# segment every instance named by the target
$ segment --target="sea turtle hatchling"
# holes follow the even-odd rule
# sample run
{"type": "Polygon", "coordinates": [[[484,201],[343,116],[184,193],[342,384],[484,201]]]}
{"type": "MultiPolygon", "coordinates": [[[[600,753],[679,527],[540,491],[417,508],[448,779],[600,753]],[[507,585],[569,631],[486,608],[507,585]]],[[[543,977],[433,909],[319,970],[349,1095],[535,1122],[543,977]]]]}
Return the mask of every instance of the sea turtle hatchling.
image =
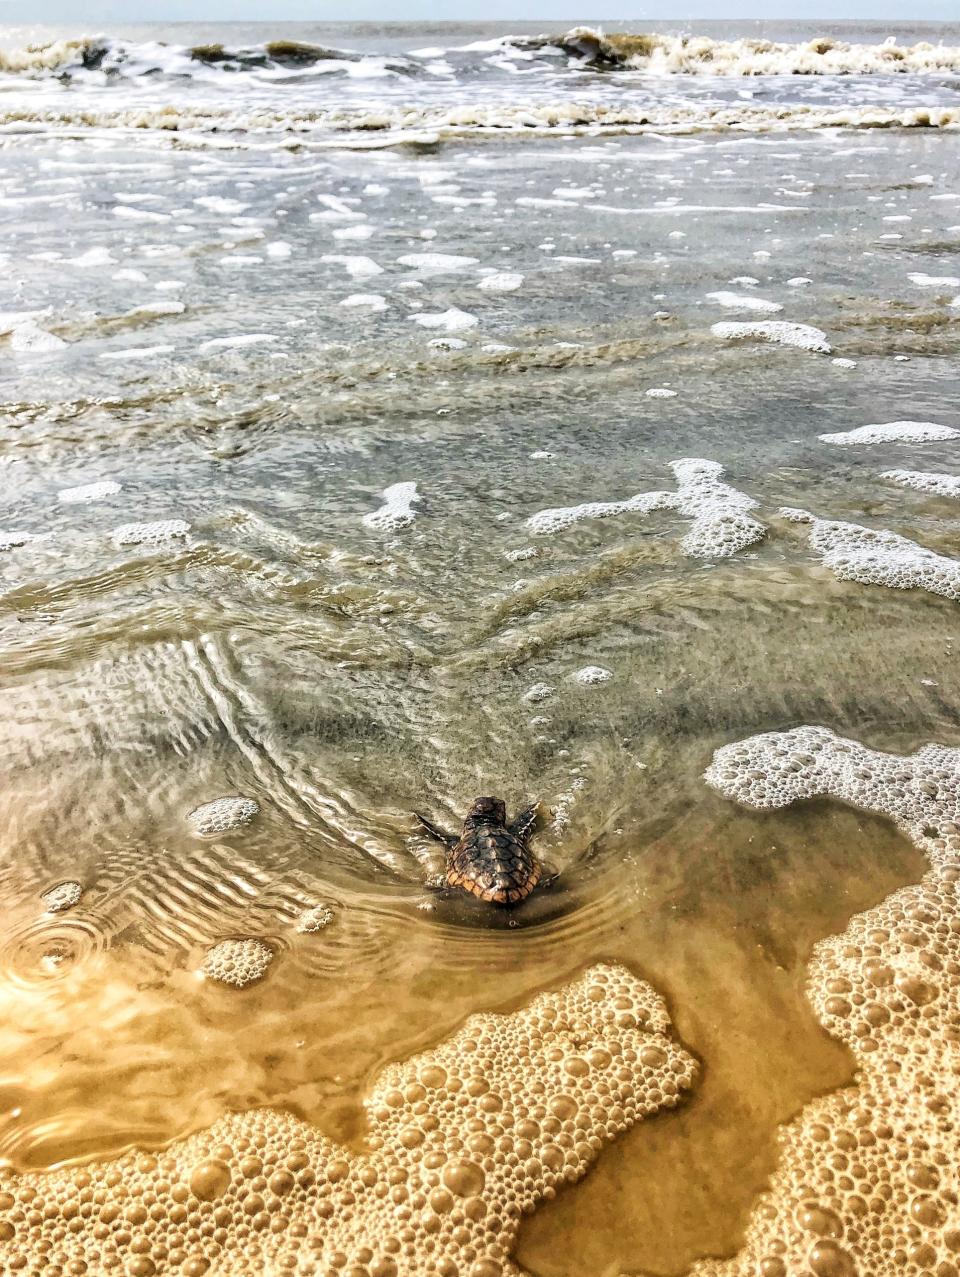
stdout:
{"type": "Polygon", "coordinates": [[[541,880],[543,869],[529,847],[538,816],[538,806],[528,807],[508,824],[505,803],[497,797],[480,797],[473,802],[464,821],[462,833],[458,836],[446,833],[415,812],[416,818],[427,833],[446,847],[446,881],[449,886],[462,889],[489,903],[510,906],[525,900],[541,880]]]}

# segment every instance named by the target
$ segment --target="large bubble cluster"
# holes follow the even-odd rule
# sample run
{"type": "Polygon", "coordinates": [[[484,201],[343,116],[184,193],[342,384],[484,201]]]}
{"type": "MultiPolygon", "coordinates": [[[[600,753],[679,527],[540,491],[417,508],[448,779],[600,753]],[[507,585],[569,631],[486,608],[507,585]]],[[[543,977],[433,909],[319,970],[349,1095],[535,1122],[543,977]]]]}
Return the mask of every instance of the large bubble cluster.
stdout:
{"type": "Polygon", "coordinates": [[[369,527],[379,531],[395,531],[414,523],[416,515],[413,504],[422,500],[417,491],[417,484],[413,482],[401,482],[390,486],[382,492],[386,502],[381,507],[363,517],[363,522],[369,527]]]}
{"type": "Polygon", "coordinates": [[[792,521],[812,524],[809,543],[821,560],[839,579],[903,589],[921,588],[951,599],[960,599],[960,561],[940,555],[908,539],[886,530],[876,530],[846,522],[820,519],[802,510],[782,507],[780,515],[792,521]]]}
{"type": "Polygon", "coordinates": [[[63,882],[41,894],[41,898],[48,913],[58,913],[65,912],[79,903],[83,893],[83,889],[80,883],[71,880],[63,882]]]}
{"type": "Polygon", "coordinates": [[[882,473],[880,477],[913,489],[931,494],[955,498],[960,498],[960,477],[934,472],[925,472],[902,469],[894,469],[882,473]]]}
{"type": "Polygon", "coordinates": [[[756,339],[776,344],[792,346],[813,352],[830,353],[832,349],[825,332],[813,326],[780,320],[771,321],[738,322],[724,321],[711,325],[711,332],[718,337],[729,340],[756,339]]]}
{"type": "Polygon", "coordinates": [[[201,969],[205,977],[240,988],[262,979],[274,957],[273,950],[256,937],[221,941],[208,952],[201,969]]]}
{"type": "Polygon", "coordinates": [[[719,463],[707,459],[688,458],[669,463],[678,483],[676,492],[657,491],[639,494],[620,502],[598,502],[539,511],[527,520],[527,527],[535,536],[559,532],[580,521],[605,518],[629,512],[645,514],[655,510],[674,509],[694,524],[681,542],[684,553],[691,557],[702,558],[727,557],[761,539],[765,533],[765,527],[746,512],[758,505],[754,499],[721,481],[724,470],[719,463]]]}
{"type": "Polygon", "coordinates": [[[936,423],[907,420],[866,425],[849,431],[824,434],[819,435],[819,440],[842,446],[854,446],[860,444],[885,443],[902,443],[909,444],[950,440],[960,436],[960,431],[936,423]]]}
{"type": "Polygon", "coordinates": [[[145,544],[161,544],[166,541],[186,537],[190,530],[190,524],[185,521],[177,519],[125,524],[114,529],[112,536],[117,546],[145,544]]]}
{"type": "Polygon", "coordinates": [[[224,833],[249,824],[260,811],[259,803],[255,799],[241,795],[222,797],[201,805],[190,812],[187,819],[197,833],[203,835],[224,833]]]}
{"type": "Polygon", "coordinates": [[[584,1174],[606,1142],[655,1111],[674,1106],[695,1075],[695,1062],[668,1035],[669,1021],[662,1001],[650,987],[619,967],[599,965],[580,979],[510,1015],[479,1014],[437,1050],[385,1069],[365,1102],[369,1123],[368,1154],[349,1152],[290,1114],[264,1109],[231,1116],[155,1155],[133,1152],[113,1162],[21,1175],[0,1171],[0,1271],[31,1277],[114,1273],[128,1277],[280,1277],[284,1273],[334,1277],[517,1277],[509,1255],[522,1214],[584,1174]]]}
{"type": "Polygon", "coordinates": [[[765,533],[765,526],[746,513],[758,504],[754,499],[722,482],[723,468],[718,462],[693,458],[672,462],[670,467],[677,479],[676,508],[682,516],[693,521],[693,525],[680,544],[689,557],[704,558],[727,557],[762,539],[765,533]]]}
{"type": "Polygon", "coordinates": [[[767,1193],[757,1202],[742,1251],[730,1262],[708,1261],[695,1268],[700,1277],[842,1277],[957,1277],[960,1272],[960,1169],[955,1156],[956,1131],[960,1122],[960,804],[960,750],[931,745],[905,757],[879,753],[821,727],[761,735],[718,750],[706,779],[724,794],[757,808],[779,807],[798,799],[828,793],[862,808],[887,815],[933,860],[934,870],[920,883],[901,890],[816,947],[809,971],[809,995],[822,1024],[853,1051],[858,1064],[858,1085],[814,1102],[783,1134],[780,1166],[767,1193]]]}

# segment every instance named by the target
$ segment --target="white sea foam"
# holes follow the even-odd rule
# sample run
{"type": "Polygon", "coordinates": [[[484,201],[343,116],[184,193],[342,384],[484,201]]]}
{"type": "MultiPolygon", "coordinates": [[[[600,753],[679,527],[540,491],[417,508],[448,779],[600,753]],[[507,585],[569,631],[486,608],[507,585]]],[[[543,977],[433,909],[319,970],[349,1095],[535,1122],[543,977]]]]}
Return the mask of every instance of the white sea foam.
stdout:
{"type": "Polygon", "coordinates": [[[67,911],[77,905],[83,896],[83,889],[81,884],[73,880],[63,882],[41,894],[41,899],[44,904],[47,913],[56,914],[67,911]]]}
{"type": "Polygon", "coordinates": [[[320,257],[320,261],[342,265],[351,278],[363,278],[383,274],[383,268],[369,257],[361,255],[325,254],[320,257]]]}
{"type": "Polygon", "coordinates": [[[949,440],[960,436],[960,431],[936,423],[912,421],[896,421],[888,423],[867,425],[845,432],[821,434],[817,437],[822,441],[842,446],[854,446],[860,444],[887,443],[900,443],[911,444],[949,440]]]}
{"type": "Polygon", "coordinates": [[[692,458],[673,462],[670,467],[677,479],[678,487],[675,504],[680,514],[694,523],[680,544],[690,557],[706,558],[728,557],[762,539],[765,533],[765,527],[746,512],[758,505],[754,499],[722,482],[723,467],[714,461],[692,458]]]}
{"type": "Polygon", "coordinates": [[[223,834],[248,825],[260,811],[260,805],[255,799],[242,795],[231,795],[212,800],[192,810],[187,817],[188,822],[198,834],[205,835],[223,834]]]}
{"type": "Polygon", "coordinates": [[[194,203],[212,212],[229,216],[242,213],[250,207],[249,203],[222,196],[208,195],[193,198],[194,203]]]}
{"type": "Polygon", "coordinates": [[[100,353],[98,358],[105,360],[135,360],[155,357],[159,355],[173,352],[176,348],[172,345],[153,345],[155,346],[134,347],[100,353]]]}
{"type": "Polygon", "coordinates": [[[64,504],[84,504],[98,501],[121,491],[121,484],[115,481],[102,481],[63,489],[58,492],[58,500],[64,504]]]}
{"type": "Polygon", "coordinates": [[[900,469],[894,469],[882,473],[880,477],[896,483],[902,486],[937,495],[960,498],[960,477],[940,473],[922,472],[900,469]]]}
{"type": "Polygon", "coordinates": [[[377,294],[363,294],[352,294],[341,300],[340,305],[352,308],[363,308],[373,312],[381,312],[387,309],[387,302],[384,296],[377,294]]]}
{"type": "Polygon", "coordinates": [[[113,530],[112,536],[115,543],[119,546],[146,544],[159,544],[169,540],[185,537],[190,532],[190,524],[182,520],[172,519],[138,523],[130,523],[122,525],[113,530]]]}
{"type": "Polygon", "coordinates": [[[719,291],[706,294],[707,299],[729,309],[748,310],[760,313],[775,313],[783,310],[783,306],[778,303],[751,296],[746,296],[727,291],[719,291]]]}
{"type": "Polygon", "coordinates": [[[241,334],[211,339],[202,343],[199,348],[200,352],[210,350],[238,348],[277,340],[277,334],[256,333],[252,334],[241,334]]]}
{"type": "Polygon", "coordinates": [[[457,272],[478,264],[479,259],[470,256],[435,253],[415,253],[401,256],[397,260],[400,265],[415,269],[425,275],[440,274],[457,272]]]}
{"type": "Polygon", "coordinates": [[[113,207],[112,212],[115,216],[129,220],[146,221],[160,223],[170,220],[171,215],[138,208],[128,205],[121,204],[113,207]]]}
{"type": "Polygon", "coordinates": [[[508,272],[496,272],[482,278],[476,286],[482,290],[493,292],[510,292],[520,288],[524,281],[524,275],[520,273],[508,272]]]}
{"type": "Polygon", "coordinates": [[[4,532],[0,531],[0,552],[21,547],[36,539],[33,535],[25,532],[4,532]]]}
{"type": "Polygon", "coordinates": [[[303,910],[298,917],[296,924],[296,931],[301,934],[312,934],[321,931],[333,921],[334,913],[329,906],[321,904],[303,910]]]}
{"type": "Polygon", "coordinates": [[[908,274],[907,278],[918,287],[943,289],[952,288],[960,286],[960,276],[934,276],[924,273],[916,272],[908,274]]]}
{"type": "Polygon", "coordinates": [[[363,522],[369,527],[379,530],[394,531],[412,524],[416,516],[412,503],[422,500],[417,491],[417,484],[413,482],[402,482],[390,486],[382,492],[386,503],[375,511],[363,516],[363,522]]]}
{"type": "Polygon", "coordinates": [[[674,509],[683,517],[692,521],[692,526],[681,542],[684,553],[692,557],[707,558],[728,557],[761,539],[765,533],[764,526],[747,513],[757,505],[754,499],[722,482],[723,467],[714,461],[697,458],[687,458],[670,463],[677,482],[676,493],[657,491],[639,494],[622,502],[586,503],[578,506],[543,510],[528,518],[527,526],[533,535],[544,535],[559,532],[580,521],[606,518],[630,512],[644,514],[657,510],[674,509]]]}
{"type": "Polygon", "coordinates": [[[830,353],[831,348],[825,332],[812,326],[783,321],[723,322],[713,324],[710,329],[716,336],[731,340],[756,338],[757,339],[819,353],[830,353]]]}
{"type": "Polygon", "coordinates": [[[40,327],[35,323],[27,321],[10,330],[9,343],[13,350],[28,353],[51,353],[66,348],[67,343],[55,335],[40,327]]]}
{"type": "Polygon", "coordinates": [[[443,329],[448,332],[455,332],[465,330],[476,326],[478,322],[477,317],[454,307],[443,312],[433,313],[419,313],[408,317],[414,322],[428,329],[443,329]]]}
{"type": "Polygon", "coordinates": [[[646,389],[645,396],[653,398],[664,398],[662,399],[677,397],[678,392],[668,388],[656,387],[646,389]]]}
{"type": "Polygon", "coordinates": [[[611,680],[613,676],[611,671],[603,667],[591,665],[580,668],[573,676],[576,682],[586,686],[600,684],[611,680]]]}
{"type": "Polygon", "coordinates": [[[811,524],[810,545],[827,567],[840,579],[901,589],[919,588],[952,599],[960,599],[960,561],[942,556],[890,531],[878,531],[851,523],[820,519],[805,511],[791,508],[781,508],[780,515],[794,522],[811,524]]]}
{"type": "Polygon", "coordinates": [[[333,230],[332,235],[336,240],[363,241],[372,237],[375,232],[373,227],[364,223],[357,223],[344,227],[340,227],[333,230]]]}
{"type": "Polygon", "coordinates": [[[645,514],[654,510],[671,508],[674,502],[673,494],[666,492],[649,492],[638,494],[624,501],[612,502],[590,502],[571,507],[552,508],[541,510],[527,519],[526,525],[533,535],[547,535],[562,531],[581,521],[603,519],[631,512],[645,514]]]}
{"type": "Polygon", "coordinates": [[[92,268],[115,264],[115,259],[105,247],[94,247],[77,257],[67,260],[69,264],[83,268],[92,268]]]}

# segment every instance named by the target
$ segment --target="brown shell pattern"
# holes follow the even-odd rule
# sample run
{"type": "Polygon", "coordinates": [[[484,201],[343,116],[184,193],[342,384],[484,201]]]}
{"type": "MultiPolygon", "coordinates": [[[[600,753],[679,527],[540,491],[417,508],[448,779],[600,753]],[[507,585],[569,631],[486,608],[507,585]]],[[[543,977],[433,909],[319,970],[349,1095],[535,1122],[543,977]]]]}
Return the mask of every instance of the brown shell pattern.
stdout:
{"type": "Polygon", "coordinates": [[[512,905],[524,900],[534,889],[540,880],[542,869],[528,847],[502,825],[486,823],[472,830],[468,829],[448,854],[446,877],[449,885],[463,889],[490,903],[512,905]]]}

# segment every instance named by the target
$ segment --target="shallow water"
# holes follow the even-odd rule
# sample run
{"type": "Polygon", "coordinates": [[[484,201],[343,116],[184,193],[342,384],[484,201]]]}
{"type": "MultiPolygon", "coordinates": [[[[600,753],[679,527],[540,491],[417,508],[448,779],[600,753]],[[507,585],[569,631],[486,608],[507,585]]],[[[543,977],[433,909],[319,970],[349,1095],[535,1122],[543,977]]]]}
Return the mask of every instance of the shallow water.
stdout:
{"type": "MultiPolygon", "coordinates": [[[[177,132],[80,117],[2,134],[0,390],[1,559],[0,999],[0,1156],[20,1170],[159,1144],[263,1103],[284,1106],[354,1150],[364,1146],[363,1098],[384,1066],[448,1039],[472,1012],[516,1009],[599,961],[619,961],[665,996],[676,1036],[702,1067],[689,1099],[609,1145],[586,1180],[523,1222],[516,1257],[531,1273],[683,1273],[697,1258],[735,1253],[757,1196],[778,1163],[778,1127],[855,1076],[853,1056],[817,1019],[804,991],[812,946],[924,873],[922,852],[888,822],[829,800],[753,813],[708,789],[701,776],[717,747],[758,733],[816,722],[875,747],[909,754],[925,741],[959,744],[954,648],[956,595],[870,584],[828,564],[783,507],[901,536],[952,561],[958,556],[956,497],[904,488],[885,471],[954,472],[957,439],[837,445],[818,436],[903,420],[956,428],[960,341],[960,137],[954,129],[730,129],[692,134],[423,135],[422,124],[375,151],[320,128],[291,144],[287,128],[238,129],[237,107],[293,88],[103,83],[0,77],[10,110],[46,110],[52,93],[82,115],[97,95],[231,99],[232,127],[177,132]],[[435,891],[443,855],[415,830],[414,809],[454,829],[472,797],[488,791],[547,812],[536,846],[557,879],[509,914],[435,891]],[[264,980],[240,991],[201,977],[200,966],[218,941],[259,936],[275,954],[264,980]],[[250,825],[199,836],[187,815],[211,799],[240,793],[261,806],[250,825]],[[730,341],[712,328],[727,321],[813,326],[829,353],[749,336],[730,341]],[[719,465],[708,500],[670,465],[687,457],[719,465]],[[585,518],[579,506],[658,492],[659,506],[585,518]],[[40,894],[68,880],[82,885],[80,903],[48,913],[40,894]],[[333,919],[314,934],[296,930],[302,912],[325,904],[333,919]],[[576,511],[557,532],[527,520],[555,509],[576,511]],[[723,538],[746,516],[752,529],[733,555],[723,538]]],[[[859,76],[802,88],[773,76],[757,92],[852,110],[956,101],[954,81],[859,76]]],[[[734,88],[679,74],[668,89],[684,112],[734,88]]],[[[398,52],[374,32],[353,32],[350,47],[398,52]]],[[[543,77],[593,75],[554,57],[543,77]]],[[[630,94],[610,71],[598,93],[630,94]]]]}

